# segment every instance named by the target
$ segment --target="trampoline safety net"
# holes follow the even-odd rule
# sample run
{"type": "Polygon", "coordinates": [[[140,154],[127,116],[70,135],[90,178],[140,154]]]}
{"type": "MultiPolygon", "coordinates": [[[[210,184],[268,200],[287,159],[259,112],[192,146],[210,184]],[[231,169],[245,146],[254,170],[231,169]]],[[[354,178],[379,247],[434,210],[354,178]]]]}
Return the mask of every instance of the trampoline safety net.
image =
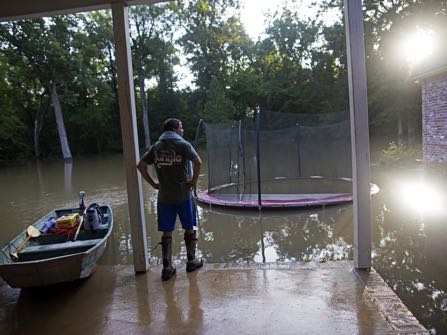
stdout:
{"type": "Polygon", "coordinates": [[[237,122],[222,124],[214,124],[204,122],[208,160],[208,191],[198,194],[198,200],[218,205],[248,207],[279,207],[321,205],[352,201],[350,126],[348,113],[313,114],[285,113],[263,111],[237,122]]]}

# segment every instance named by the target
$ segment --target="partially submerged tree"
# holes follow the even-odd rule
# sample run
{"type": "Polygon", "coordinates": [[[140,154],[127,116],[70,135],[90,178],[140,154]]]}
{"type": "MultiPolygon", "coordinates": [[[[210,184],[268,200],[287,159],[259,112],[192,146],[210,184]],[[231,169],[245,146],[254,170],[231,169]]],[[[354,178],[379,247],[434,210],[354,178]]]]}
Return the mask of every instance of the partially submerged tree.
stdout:
{"type": "Polygon", "coordinates": [[[22,112],[34,111],[35,106],[33,97],[27,92],[32,89],[32,85],[29,80],[22,80],[28,77],[27,68],[21,64],[20,60],[16,59],[16,63],[9,62],[10,52],[0,52],[0,78],[4,79],[0,81],[0,161],[6,159],[14,159],[29,156],[32,150],[27,132],[27,118],[22,112]],[[19,114],[17,110],[21,111],[19,114]]]}
{"type": "MultiPolygon", "coordinates": [[[[64,159],[71,160],[72,156],[66,132],[58,90],[58,84],[64,84],[67,80],[66,75],[70,73],[70,69],[73,65],[70,56],[70,41],[72,37],[71,24],[74,22],[68,17],[56,17],[50,21],[46,21],[42,19],[24,20],[24,21],[4,23],[0,25],[0,37],[16,50],[26,61],[46,92],[50,96],[52,103],[62,152],[64,159]]],[[[35,141],[38,141],[39,133],[41,126],[39,122],[40,118],[36,116],[35,129],[35,141]]],[[[38,143],[35,144],[38,156],[38,143]]]]}

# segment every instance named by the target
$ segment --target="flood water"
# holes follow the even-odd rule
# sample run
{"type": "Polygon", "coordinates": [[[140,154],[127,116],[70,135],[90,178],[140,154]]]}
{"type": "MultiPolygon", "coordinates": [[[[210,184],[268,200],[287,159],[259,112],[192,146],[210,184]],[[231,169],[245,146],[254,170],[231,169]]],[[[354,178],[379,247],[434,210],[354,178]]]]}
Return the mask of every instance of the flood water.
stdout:
{"type": "MultiPolygon", "coordinates": [[[[409,308],[422,324],[434,334],[447,334],[447,263],[445,259],[447,248],[447,220],[445,176],[424,172],[422,167],[413,166],[406,169],[396,170],[372,168],[372,179],[382,190],[372,198],[373,266],[409,308]]],[[[352,204],[299,210],[272,210],[260,213],[255,210],[231,210],[199,204],[199,254],[209,263],[321,261],[353,258],[352,241],[352,204]]],[[[78,158],[70,165],[59,160],[0,167],[0,209],[1,213],[0,242],[2,246],[33,222],[54,208],[78,206],[78,191],[84,190],[86,203],[107,203],[112,207],[115,223],[113,235],[100,263],[106,265],[132,264],[132,252],[124,168],[121,155],[100,157],[78,158]]],[[[160,263],[161,247],[153,249],[160,239],[160,235],[156,230],[156,193],[147,185],[143,184],[148,240],[148,250],[152,263],[160,263]]],[[[173,250],[175,262],[185,261],[186,257],[182,229],[176,229],[173,250]]],[[[206,189],[206,174],[199,181],[199,189],[206,189]]]]}

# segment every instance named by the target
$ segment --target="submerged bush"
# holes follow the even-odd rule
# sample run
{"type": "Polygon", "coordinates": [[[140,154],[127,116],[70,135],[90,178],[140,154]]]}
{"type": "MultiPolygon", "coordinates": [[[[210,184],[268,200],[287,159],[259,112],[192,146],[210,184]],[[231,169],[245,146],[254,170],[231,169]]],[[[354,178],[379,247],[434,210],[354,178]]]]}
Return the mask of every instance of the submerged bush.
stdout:
{"type": "Polygon", "coordinates": [[[393,141],[389,143],[387,148],[381,151],[381,153],[379,161],[380,165],[385,166],[394,166],[414,161],[421,158],[421,152],[420,148],[410,148],[403,144],[397,144],[393,141]]]}

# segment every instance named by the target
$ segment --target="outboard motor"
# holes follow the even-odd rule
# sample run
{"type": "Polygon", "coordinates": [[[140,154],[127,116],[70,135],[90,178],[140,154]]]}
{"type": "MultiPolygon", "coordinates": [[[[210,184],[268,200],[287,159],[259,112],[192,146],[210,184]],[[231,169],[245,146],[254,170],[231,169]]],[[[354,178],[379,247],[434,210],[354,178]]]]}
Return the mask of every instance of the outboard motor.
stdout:
{"type": "Polygon", "coordinates": [[[89,230],[98,230],[102,222],[102,214],[99,206],[95,203],[90,205],[89,205],[86,211],[84,226],[84,229],[89,230]]]}

